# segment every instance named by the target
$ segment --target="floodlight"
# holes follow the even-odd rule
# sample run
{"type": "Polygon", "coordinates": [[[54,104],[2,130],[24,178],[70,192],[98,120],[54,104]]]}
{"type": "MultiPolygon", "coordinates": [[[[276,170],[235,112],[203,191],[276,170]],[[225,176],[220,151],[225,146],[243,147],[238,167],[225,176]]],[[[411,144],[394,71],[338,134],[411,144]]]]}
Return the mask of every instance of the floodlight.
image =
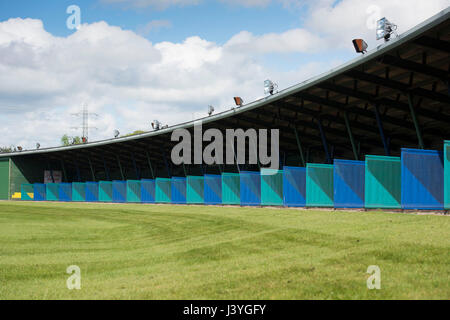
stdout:
{"type": "Polygon", "coordinates": [[[264,90],[265,94],[268,94],[273,95],[276,88],[278,88],[278,85],[270,80],[265,80],[264,83],[264,90]]]}
{"type": "Polygon", "coordinates": [[[118,130],[115,130],[114,133],[114,138],[115,138],[119,137],[120,133],[118,130]]]}
{"type": "Polygon", "coordinates": [[[383,18],[377,21],[377,23],[376,36],[377,40],[383,39],[383,37],[386,42],[390,39],[392,33],[394,33],[397,29],[397,25],[394,24],[385,18],[383,18]]]}
{"type": "Polygon", "coordinates": [[[214,112],[215,110],[213,106],[211,105],[209,105],[208,108],[208,115],[211,116],[214,112]]]}
{"type": "Polygon", "coordinates": [[[36,149],[40,149],[40,145],[41,147],[40,143],[36,143],[36,149]]]}
{"type": "Polygon", "coordinates": [[[20,146],[17,146],[17,150],[20,152],[24,149],[20,146]]]}
{"type": "Polygon", "coordinates": [[[352,41],[354,46],[357,53],[362,53],[363,55],[366,51],[367,53],[368,44],[362,39],[355,39],[352,41]]]}
{"type": "Polygon", "coordinates": [[[243,105],[243,99],[240,97],[234,97],[235,104],[240,107],[243,105]]]}
{"type": "Polygon", "coordinates": [[[152,123],[152,128],[155,130],[160,130],[161,126],[161,124],[158,120],[154,120],[152,123]]]}
{"type": "Polygon", "coordinates": [[[82,143],[85,144],[88,142],[87,138],[86,137],[82,137],[82,143]]]}

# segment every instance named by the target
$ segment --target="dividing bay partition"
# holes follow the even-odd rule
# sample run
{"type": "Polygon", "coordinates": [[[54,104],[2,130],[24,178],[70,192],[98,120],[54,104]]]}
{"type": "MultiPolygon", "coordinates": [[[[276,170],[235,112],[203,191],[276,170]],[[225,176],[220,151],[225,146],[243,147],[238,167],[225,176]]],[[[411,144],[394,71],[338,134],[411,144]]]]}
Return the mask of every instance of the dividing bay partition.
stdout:
{"type": "Polygon", "coordinates": [[[126,181],[114,180],[112,184],[113,194],[113,202],[116,203],[124,203],[126,202],[127,192],[127,185],[126,181]]]}
{"type": "Polygon", "coordinates": [[[307,164],[306,195],[306,207],[334,207],[334,203],[333,170],[333,165],[321,164],[307,164]]]}
{"type": "Polygon", "coordinates": [[[171,182],[171,187],[172,203],[177,204],[186,204],[187,202],[187,179],[183,177],[172,177],[171,182]]]}
{"type": "Polygon", "coordinates": [[[190,204],[204,204],[204,177],[202,176],[188,176],[187,179],[187,203],[190,204]]]}
{"type": "Polygon", "coordinates": [[[240,198],[242,206],[261,206],[261,183],[260,172],[240,171],[240,198]]]}
{"type": "Polygon", "coordinates": [[[306,207],[306,167],[289,167],[285,166],[283,169],[283,189],[284,205],[288,207],[306,207]]]}
{"type": "Polygon", "coordinates": [[[334,160],[334,204],[335,208],[364,208],[365,184],[365,161],[341,160],[334,160]]]}
{"type": "Polygon", "coordinates": [[[99,184],[99,202],[112,202],[113,194],[113,189],[112,182],[110,181],[100,181],[99,184]]]}
{"type": "Polygon", "coordinates": [[[34,186],[31,184],[22,184],[21,187],[21,200],[24,201],[30,201],[34,200],[34,186]]]}
{"type": "Polygon", "coordinates": [[[86,200],[86,185],[85,183],[77,182],[73,182],[72,185],[72,201],[75,202],[85,202],[86,200]]]}
{"type": "Polygon", "coordinates": [[[49,183],[47,184],[46,185],[46,200],[49,201],[59,201],[59,184],[57,183],[49,183]]]}
{"type": "Polygon", "coordinates": [[[402,180],[401,187],[402,191],[401,196],[402,209],[440,210],[444,210],[444,170],[443,155],[442,151],[430,150],[406,149],[402,149],[402,163],[401,172],[402,180]]]}
{"type": "Polygon", "coordinates": [[[261,205],[266,206],[283,206],[283,170],[263,169],[261,171],[261,205]]]}
{"type": "Polygon", "coordinates": [[[130,203],[141,203],[141,181],[139,180],[128,180],[127,183],[127,202],[130,203]]]}
{"type": "Polygon", "coordinates": [[[222,173],[222,204],[227,205],[240,205],[240,175],[237,173],[222,173]]]}
{"type": "Polygon", "coordinates": [[[204,176],[204,203],[207,205],[221,205],[222,203],[222,179],[221,175],[212,175],[208,174],[204,176]]]}
{"type": "Polygon", "coordinates": [[[444,203],[445,209],[450,210],[450,141],[445,141],[444,144],[444,151],[443,155],[444,159],[444,203]]]}
{"type": "Polygon", "coordinates": [[[368,155],[366,157],[365,186],[365,208],[396,209],[401,209],[401,157],[376,156],[368,155]]]}
{"type": "Polygon", "coordinates": [[[151,179],[142,179],[141,182],[141,199],[143,203],[155,203],[155,192],[156,194],[155,180],[151,179]]]}
{"type": "Polygon", "coordinates": [[[46,199],[46,188],[45,184],[37,183],[33,185],[34,199],[34,201],[45,201],[46,199]]]}
{"type": "Polygon", "coordinates": [[[59,201],[66,202],[71,202],[72,200],[72,184],[70,183],[60,183],[58,193],[59,191],[59,201]]]}
{"type": "Polygon", "coordinates": [[[99,200],[99,183],[97,182],[86,182],[86,202],[98,202],[99,200]]]}
{"type": "Polygon", "coordinates": [[[172,199],[171,192],[171,179],[165,178],[157,178],[155,184],[156,189],[155,194],[155,202],[158,203],[171,203],[171,197],[172,199]]]}

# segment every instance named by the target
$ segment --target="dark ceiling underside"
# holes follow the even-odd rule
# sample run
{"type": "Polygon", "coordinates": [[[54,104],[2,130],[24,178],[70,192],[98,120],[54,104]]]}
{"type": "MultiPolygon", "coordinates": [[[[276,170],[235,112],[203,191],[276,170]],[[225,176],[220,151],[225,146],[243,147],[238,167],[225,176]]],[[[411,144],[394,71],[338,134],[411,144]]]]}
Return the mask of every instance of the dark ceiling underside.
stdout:
{"type": "MultiPolygon", "coordinates": [[[[443,139],[450,139],[450,110],[449,87],[450,57],[450,21],[447,20],[431,30],[383,55],[307,89],[262,107],[204,125],[204,129],[210,128],[227,129],[269,128],[280,129],[280,157],[283,164],[292,165],[301,165],[305,162],[326,162],[331,158],[356,159],[363,160],[366,154],[399,156],[401,148],[442,149],[443,139]]],[[[216,167],[204,168],[192,166],[177,167],[170,163],[170,153],[173,146],[169,133],[156,136],[101,146],[16,157],[40,162],[55,170],[63,167],[68,176],[67,180],[78,180],[80,171],[97,179],[99,174],[105,179],[111,176],[106,172],[127,172],[125,178],[136,178],[185,174],[195,174],[199,171],[214,172],[234,169],[216,167]]]]}

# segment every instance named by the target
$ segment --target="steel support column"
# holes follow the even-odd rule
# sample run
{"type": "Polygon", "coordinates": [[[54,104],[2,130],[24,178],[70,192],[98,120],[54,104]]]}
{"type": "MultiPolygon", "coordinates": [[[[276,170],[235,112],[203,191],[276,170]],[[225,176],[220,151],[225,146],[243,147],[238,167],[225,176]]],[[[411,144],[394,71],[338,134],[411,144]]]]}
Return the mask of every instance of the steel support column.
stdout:
{"type": "Polygon", "coordinates": [[[155,179],[155,177],[153,169],[151,162],[151,161],[148,151],[146,151],[146,155],[150,171],[152,178],[153,179],[155,179]]]}
{"type": "Polygon", "coordinates": [[[354,139],[353,134],[351,129],[347,111],[344,112],[344,117],[345,123],[349,137],[354,155],[355,159],[355,160],[359,160],[359,158],[356,146],[354,139]]]}
{"type": "Polygon", "coordinates": [[[164,147],[163,150],[163,158],[166,168],[168,175],[169,178],[171,178],[171,173],[168,163],[166,155],[166,151],[164,147]]]}
{"type": "Polygon", "coordinates": [[[60,162],[61,160],[61,166],[63,173],[65,183],[66,182],[68,182],[67,173],[65,167],[64,162],[61,158],[60,162]]]}
{"type": "Polygon", "coordinates": [[[122,166],[121,164],[119,155],[117,154],[116,156],[118,163],[122,179],[122,181],[125,181],[125,177],[123,171],[122,166]]]}
{"type": "Polygon", "coordinates": [[[138,168],[136,162],[135,157],[133,152],[131,152],[131,154],[133,165],[134,167],[137,180],[140,180],[140,176],[138,168]]]}
{"type": "Polygon", "coordinates": [[[103,163],[105,172],[105,177],[107,181],[108,181],[112,180],[110,178],[109,171],[106,164],[105,158],[102,156],[103,163]]]}
{"type": "Polygon", "coordinates": [[[320,119],[317,120],[317,121],[323,145],[327,160],[327,163],[330,164],[332,163],[331,157],[329,151],[328,143],[327,142],[325,133],[320,119]]]}
{"type": "Polygon", "coordinates": [[[374,106],[374,110],[377,123],[379,128],[380,134],[381,139],[382,141],[386,156],[390,156],[389,144],[385,136],[384,131],[384,130],[381,118],[379,111],[379,107],[378,104],[375,104],[374,106]]]}
{"type": "Polygon", "coordinates": [[[424,144],[423,140],[422,135],[417,117],[414,106],[413,101],[413,97],[411,93],[408,93],[408,102],[411,114],[412,119],[415,127],[418,141],[418,144],[420,149],[424,149],[424,144]]]}
{"type": "Polygon", "coordinates": [[[297,143],[297,148],[298,146],[301,162],[302,167],[306,167],[306,163],[304,154],[300,139],[299,138],[298,132],[296,127],[294,125],[294,131],[297,143]]]}
{"type": "Polygon", "coordinates": [[[92,177],[92,181],[94,182],[96,181],[94,168],[93,167],[92,162],[90,156],[88,156],[88,160],[89,164],[92,177]]]}

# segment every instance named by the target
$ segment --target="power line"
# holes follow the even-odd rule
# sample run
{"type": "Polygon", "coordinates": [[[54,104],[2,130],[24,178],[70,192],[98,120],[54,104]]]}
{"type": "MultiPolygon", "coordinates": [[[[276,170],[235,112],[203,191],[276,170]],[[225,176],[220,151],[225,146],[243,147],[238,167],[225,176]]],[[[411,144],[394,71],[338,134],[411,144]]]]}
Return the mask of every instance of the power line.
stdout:
{"type": "Polygon", "coordinates": [[[89,117],[92,116],[98,117],[98,114],[94,113],[89,113],[87,104],[83,104],[83,108],[81,112],[71,114],[74,116],[80,117],[81,115],[82,121],[82,126],[80,127],[72,127],[72,129],[79,130],[77,129],[82,129],[82,138],[84,143],[88,142],[89,136],[89,129],[93,129],[97,130],[98,128],[89,126],[89,117]]]}

